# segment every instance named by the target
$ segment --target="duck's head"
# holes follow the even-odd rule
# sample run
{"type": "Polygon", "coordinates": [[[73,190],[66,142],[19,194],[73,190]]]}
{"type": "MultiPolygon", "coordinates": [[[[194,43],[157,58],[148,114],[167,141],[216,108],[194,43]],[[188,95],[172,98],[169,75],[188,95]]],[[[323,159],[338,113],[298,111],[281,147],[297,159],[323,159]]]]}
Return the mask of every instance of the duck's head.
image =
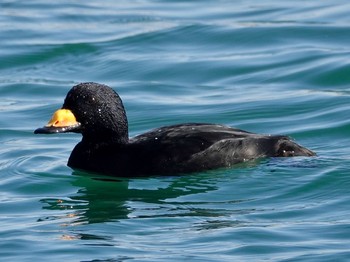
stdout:
{"type": "Polygon", "coordinates": [[[94,143],[127,143],[128,139],[128,124],[123,104],[118,94],[111,88],[105,85],[94,83],[82,83],[73,87],[68,93],[63,104],[62,108],[56,111],[47,125],[34,131],[35,134],[47,134],[67,132],[75,132],[82,133],[83,137],[83,141],[94,143]]]}

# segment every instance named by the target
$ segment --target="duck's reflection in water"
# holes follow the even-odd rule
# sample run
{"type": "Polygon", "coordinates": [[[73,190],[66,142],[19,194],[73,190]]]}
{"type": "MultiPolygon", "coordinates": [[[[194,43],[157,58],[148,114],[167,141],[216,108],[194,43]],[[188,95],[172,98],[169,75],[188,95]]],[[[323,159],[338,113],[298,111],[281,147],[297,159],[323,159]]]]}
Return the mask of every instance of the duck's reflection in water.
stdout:
{"type": "Polygon", "coordinates": [[[43,204],[43,209],[65,211],[65,213],[43,218],[39,220],[48,220],[63,219],[70,225],[92,223],[99,223],[124,219],[139,217],[190,215],[191,211],[175,207],[176,199],[180,197],[209,192],[217,189],[216,184],[212,180],[211,174],[171,177],[163,178],[125,179],[121,179],[77,172],[73,172],[74,178],[72,185],[80,189],[73,195],[61,198],[52,198],[40,199],[43,204]]]}

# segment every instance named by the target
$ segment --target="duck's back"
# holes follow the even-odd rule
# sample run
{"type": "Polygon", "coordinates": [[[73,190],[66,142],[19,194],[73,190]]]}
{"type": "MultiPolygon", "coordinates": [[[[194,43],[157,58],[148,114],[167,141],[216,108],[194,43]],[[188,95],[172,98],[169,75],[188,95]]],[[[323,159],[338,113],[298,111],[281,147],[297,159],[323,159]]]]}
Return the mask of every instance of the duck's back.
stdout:
{"type": "Polygon", "coordinates": [[[222,125],[190,123],[185,124],[169,126],[157,129],[151,131],[135,137],[130,140],[130,148],[133,148],[131,155],[137,156],[138,162],[144,170],[155,173],[166,174],[185,173],[230,166],[234,164],[257,158],[264,157],[305,156],[309,156],[315,154],[309,150],[300,146],[285,136],[273,136],[256,134],[222,125]]]}

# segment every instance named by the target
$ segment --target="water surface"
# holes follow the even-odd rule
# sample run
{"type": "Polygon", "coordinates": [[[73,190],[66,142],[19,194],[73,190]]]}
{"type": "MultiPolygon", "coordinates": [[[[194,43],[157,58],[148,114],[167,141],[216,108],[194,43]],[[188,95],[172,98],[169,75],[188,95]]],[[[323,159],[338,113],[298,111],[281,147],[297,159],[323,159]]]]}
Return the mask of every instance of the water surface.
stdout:
{"type": "Polygon", "coordinates": [[[0,4],[0,171],[0,258],[5,261],[32,261],[36,260],[65,261],[233,261],[346,261],[350,259],[350,225],[348,204],[350,199],[349,157],[350,35],[350,4],[346,1],[255,1],[150,1],[61,1],[54,3],[37,0],[28,2],[4,1],[0,4]],[[183,122],[211,122],[224,124],[260,133],[289,135],[303,145],[317,152],[318,156],[313,158],[263,159],[224,169],[177,177],[133,179],[107,178],[99,175],[76,172],[65,166],[71,150],[81,138],[76,134],[45,136],[34,135],[32,130],[45,124],[55,110],[61,106],[66,93],[74,84],[91,81],[110,85],[121,95],[127,111],[131,137],[158,126],[183,122]]]}

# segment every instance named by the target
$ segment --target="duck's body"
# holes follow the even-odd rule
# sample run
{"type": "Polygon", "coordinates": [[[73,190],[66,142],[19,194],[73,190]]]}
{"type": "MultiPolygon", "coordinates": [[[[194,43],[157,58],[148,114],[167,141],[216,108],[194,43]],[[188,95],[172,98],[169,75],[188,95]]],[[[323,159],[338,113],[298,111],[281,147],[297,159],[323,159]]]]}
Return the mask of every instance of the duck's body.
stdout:
{"type": "Polygon", "coordinates": [[[196,123],[181,124],[158,128],[130,139],[128,137],[127,122],[123,105],[119,97],[113,90],[106,86],[93,83],[85,83],[74,87],[68,94],[62,109],[69,109],[76,117],[77,122],[66,126],[57,126],[53,124],[36,130],[36,133],[75,132],[80,132],[84,135],[82,141],[76,145],[70,156],[68,163],[69,167],[110,175],[127,177],[157,175],[173,175],[231,166],[238,163],[262,157],[313,156],[313,152],[295,143],[285,136],[279,136],[261,135],[221,125],[196,123]]]}

